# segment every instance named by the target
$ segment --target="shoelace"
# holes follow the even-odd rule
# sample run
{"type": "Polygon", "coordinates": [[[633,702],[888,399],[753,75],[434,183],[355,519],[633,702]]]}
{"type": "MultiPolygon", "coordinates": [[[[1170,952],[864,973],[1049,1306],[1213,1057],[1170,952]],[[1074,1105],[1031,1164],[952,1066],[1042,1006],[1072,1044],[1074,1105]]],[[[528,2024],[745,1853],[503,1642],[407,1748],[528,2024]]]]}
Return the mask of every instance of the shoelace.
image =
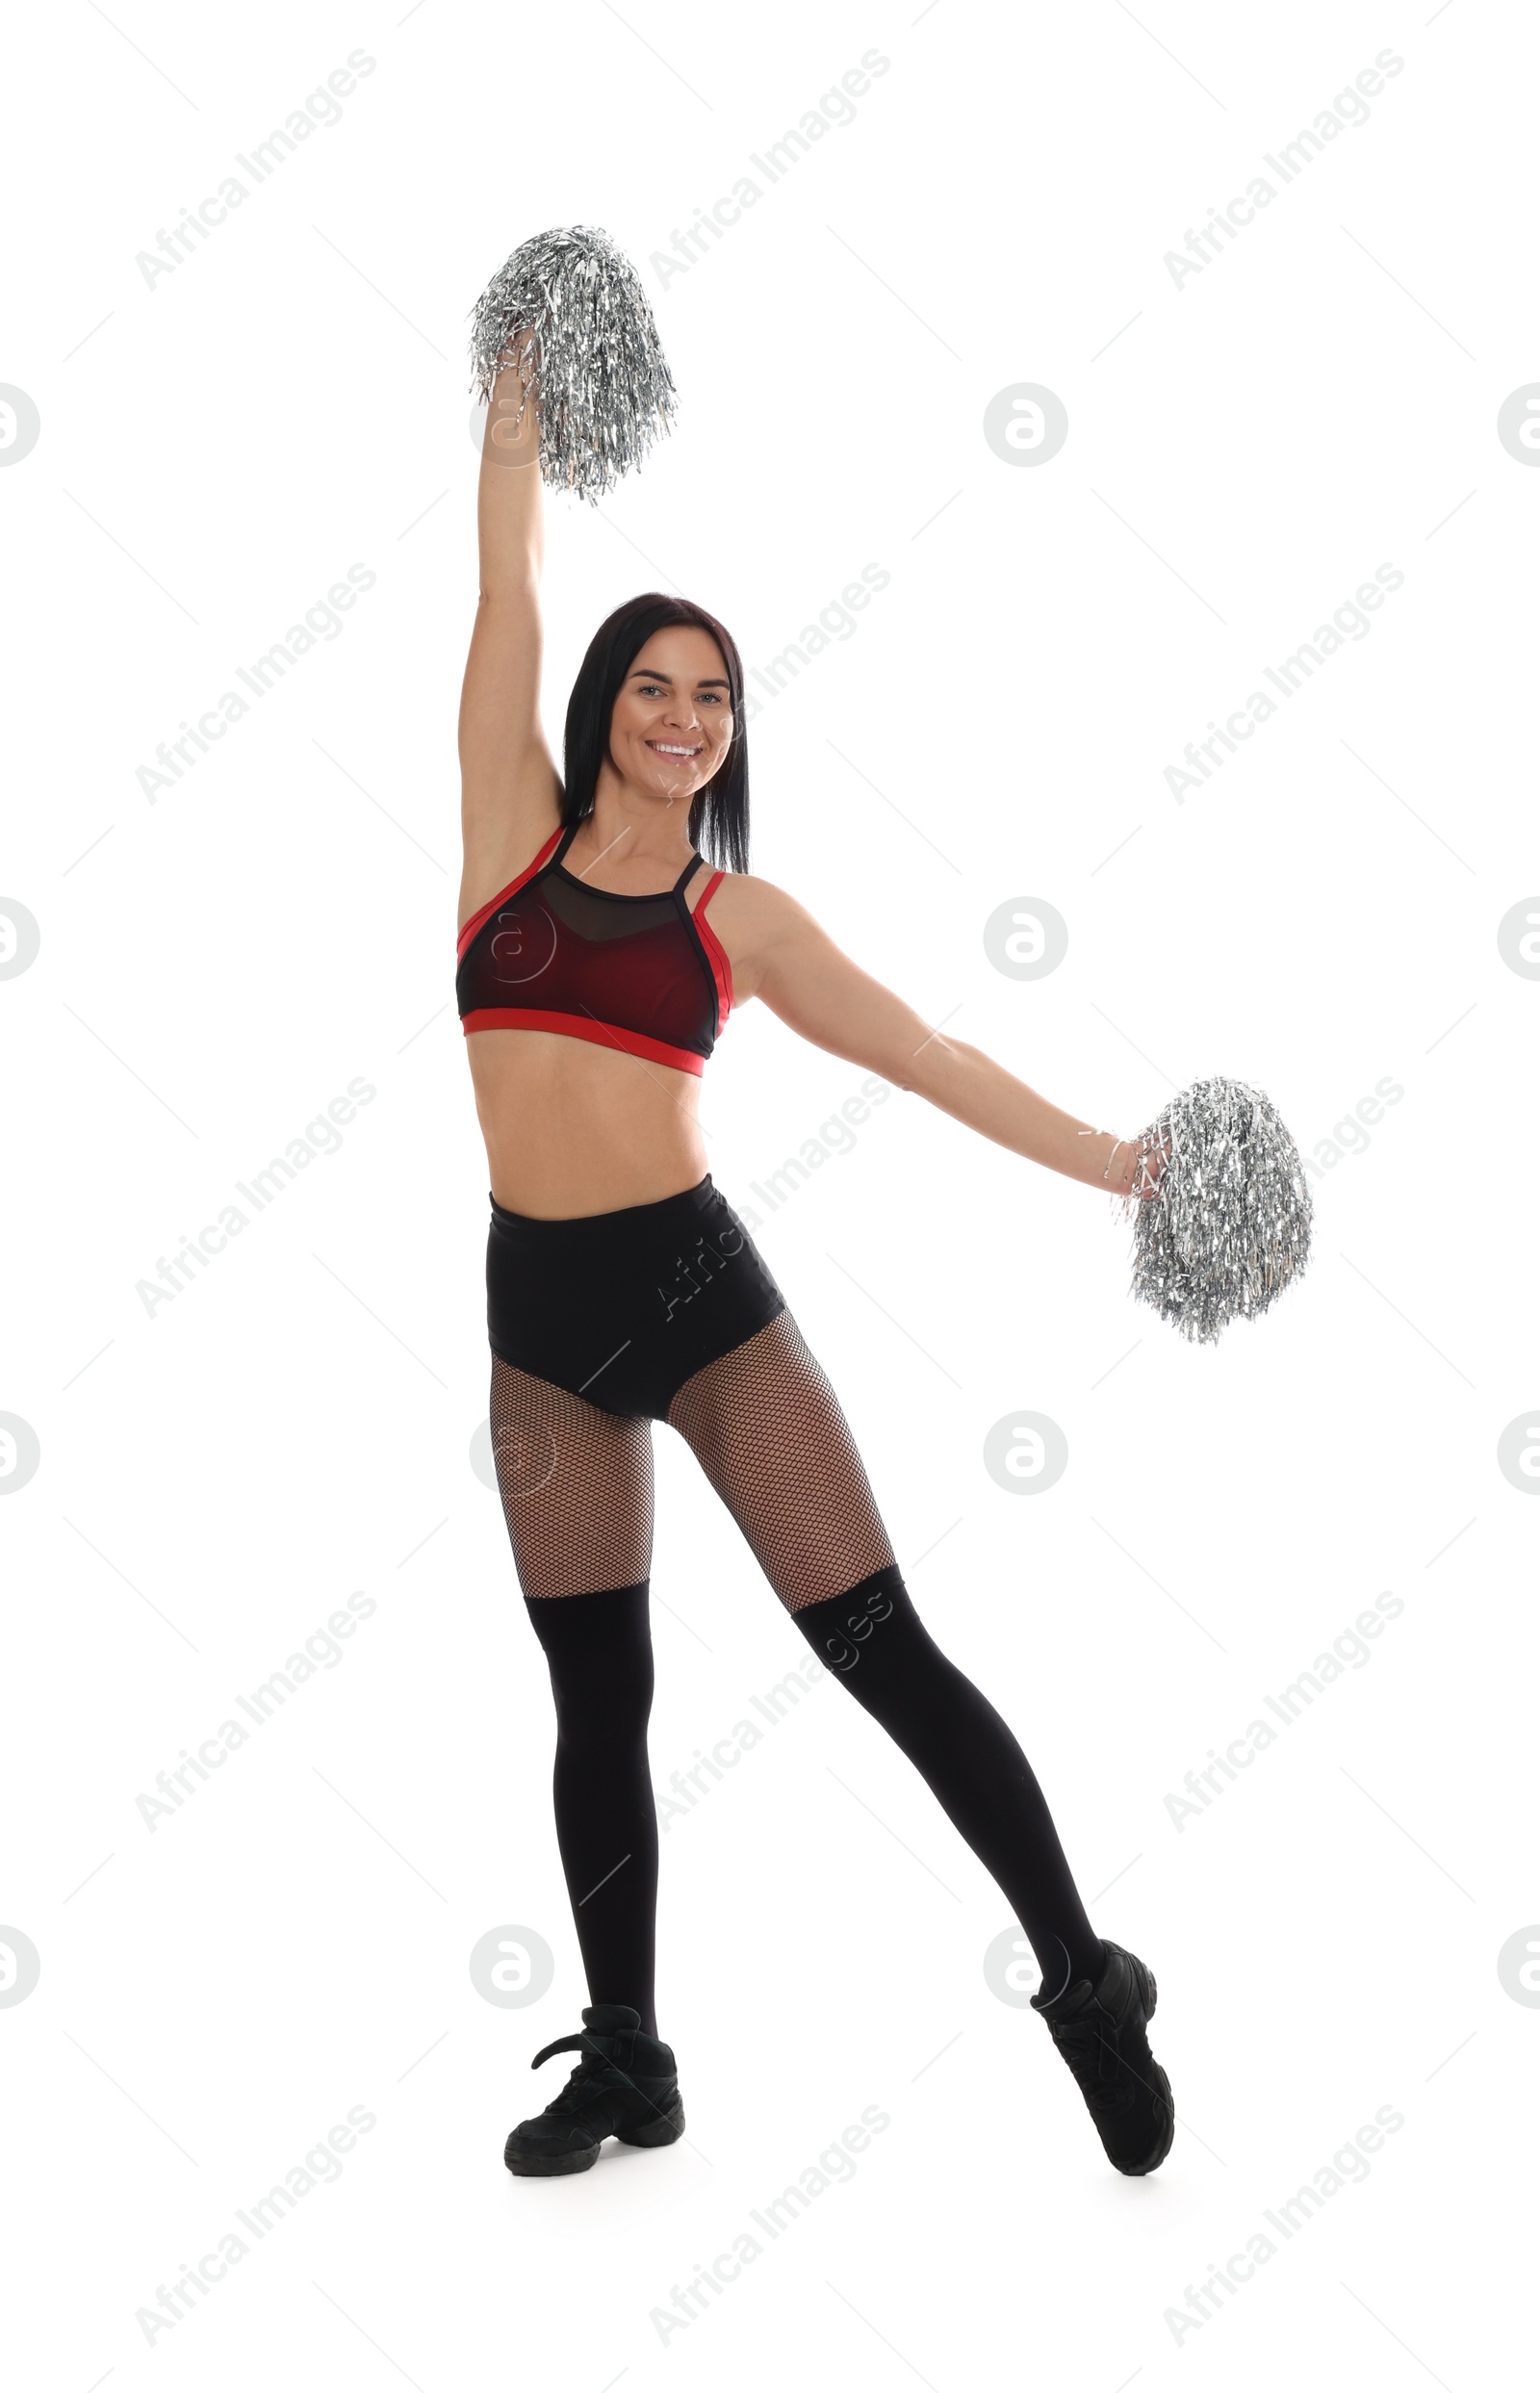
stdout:
{"type": "Polygon", "coordinates": [[[552,2041],[535,2055],[530,2069],[537,2069],[550,2057],[561,2051],[577,2051],[589,2058],[603,2059],[598,2045],[587,2030],[580,2030],[565,2037],[552,2041]]]}
{"type": "Polygon", "coordinates": [[[598,2062],[591,2056],[586,2056],[573,2071],[565,2088],[547,2106],[548,2112],[579,2112],[601,2086],[608,2072],[606,2065],[598,2062]]]}
{"type": "Polygon", "coordinates": [[[629,2085],[629,2081],[599,2048],[586,2030],[578,2032],[551,2043],[536,2055],[530,2067],[537,2068],[557,2052],[576,2051],[581,2055],[565,2087],[546,2107],[549,2112],[579,2111],[606,2080],[629,2085]]]}
{"type": "Polygon", "coordinates": [[[584,2030],[552,2042],[535,2056],[530,2068],[538,2068],[545,2060],[559,2052],[576,2051],[582,2056],[564,2089],[545,2108],[558,2112],[580,2111],[597,2092],[621,2089],[646,2101],[659,2119],[665,2115],[640,2089],[630,2075],[602,2050],[588,2031],[584,2030]]]}
{"type": "Polygon", "coordinates": [[[1119,2057],[1115,2039],[1099,2011],[1093,2009],[1089,2016],[1060,2024],[1054,2038],[1091,2108],[1122,2109],[1134,2098],[1133,2071],[1119,2071],[1119,2057]]]}

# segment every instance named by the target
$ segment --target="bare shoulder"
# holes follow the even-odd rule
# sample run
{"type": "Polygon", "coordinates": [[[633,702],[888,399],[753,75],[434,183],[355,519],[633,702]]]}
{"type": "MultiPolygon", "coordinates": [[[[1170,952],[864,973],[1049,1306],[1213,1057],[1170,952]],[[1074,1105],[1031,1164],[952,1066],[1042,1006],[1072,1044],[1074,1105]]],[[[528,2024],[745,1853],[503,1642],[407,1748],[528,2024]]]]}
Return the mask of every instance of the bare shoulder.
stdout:
{"type": "Polygon", "coordinates": [[[775,884],[755,875],[726,871],[710,895],[708,920],[732,965],[735,1003],[745,1003],[757,993],[768,964],[786,939],[805,930],[817,931],[813,919],[798,900],[775,884]]]}
{"type": "Polygon", "coordinates": [[[710,899],[710,918],[719,931],[729,925],[751,937],[762,930],[772,931],[808,916],[800,902],[777,885],[753,874],[725,871],[710,899]]]}

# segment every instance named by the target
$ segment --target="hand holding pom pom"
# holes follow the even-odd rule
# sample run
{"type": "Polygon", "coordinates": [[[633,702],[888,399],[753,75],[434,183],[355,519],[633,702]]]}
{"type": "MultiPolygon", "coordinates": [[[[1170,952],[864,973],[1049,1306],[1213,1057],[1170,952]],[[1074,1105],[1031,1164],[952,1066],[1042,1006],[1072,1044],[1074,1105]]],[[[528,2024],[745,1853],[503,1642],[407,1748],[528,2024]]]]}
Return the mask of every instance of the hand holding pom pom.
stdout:
{"type": "Polygon", "coordinates": [[[632,266],[607,235],[594,226],[551,229],[520,244],[486,288],[475,310],[472,351],[475,391],[489,400],[500,372],[517,363],[524,391],[533,397],[539,421],[541,476],[548,485],[573,488],[591,504],[634,467],[677,411],[676,395],[648,299],[632,266]]]}
{"type": "Polygon", "coordinates": [[[1152,1129],[1134,1141],[1116,1140],[1101,1177],[1116,1198],[1142,1205],[1156,1197],[1170,1152],[1169,1140],[1164,1132],[1157,1136],[1152,1129]]]}
{"type": "Polygon", "coordinates": [[[1313,1206],[1295,1143],[1267,1096],[1238,1081],[1219,1077],[1195,1084],[1171,1100],[1136,1142],[1119,1182],[1116,1158],[1108,1171],[1126,1213],[1136,1211],[1132,1295],[1153,1306],[1190,1341],[1213,1343],[1230,1320],[1259,1316],[1304,1269],[1310,1253],[1313,1206]]]}

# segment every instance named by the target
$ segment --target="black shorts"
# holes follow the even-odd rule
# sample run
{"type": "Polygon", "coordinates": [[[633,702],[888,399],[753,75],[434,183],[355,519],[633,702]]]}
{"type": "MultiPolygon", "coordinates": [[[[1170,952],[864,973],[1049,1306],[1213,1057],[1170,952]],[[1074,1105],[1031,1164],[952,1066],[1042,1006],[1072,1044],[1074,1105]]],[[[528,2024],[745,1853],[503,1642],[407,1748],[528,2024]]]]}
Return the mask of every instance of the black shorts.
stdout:
{"type": "Polygon", "coordinates": [[[786,1301],[742,1222],[706,1173],[697,1186],[654,1202],[589,1216],[549,1220],[514,1214],[492,1201],[487,1265],[489,1340],[495,1355],[620,1415],[665,1420],[671,1401],[687,1378],[753,1335],[785,1309],[786,1301]]]}

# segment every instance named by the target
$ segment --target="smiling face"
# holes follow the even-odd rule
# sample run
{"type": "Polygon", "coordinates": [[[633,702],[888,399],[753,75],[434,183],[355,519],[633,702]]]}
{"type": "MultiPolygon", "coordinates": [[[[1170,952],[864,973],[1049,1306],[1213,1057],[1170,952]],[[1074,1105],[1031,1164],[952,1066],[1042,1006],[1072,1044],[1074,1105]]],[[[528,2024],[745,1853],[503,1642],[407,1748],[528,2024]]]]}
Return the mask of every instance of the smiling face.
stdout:
{"type": "Polygon", "coordinates": [[[709,781],[725,759],[732,738],[731,688],[723,656],[712,635],[696,626],[684,624],[662,627],[639,649],[613,706],[609,753],[623,780],[652,794],[686,800],[709,781]]]}

